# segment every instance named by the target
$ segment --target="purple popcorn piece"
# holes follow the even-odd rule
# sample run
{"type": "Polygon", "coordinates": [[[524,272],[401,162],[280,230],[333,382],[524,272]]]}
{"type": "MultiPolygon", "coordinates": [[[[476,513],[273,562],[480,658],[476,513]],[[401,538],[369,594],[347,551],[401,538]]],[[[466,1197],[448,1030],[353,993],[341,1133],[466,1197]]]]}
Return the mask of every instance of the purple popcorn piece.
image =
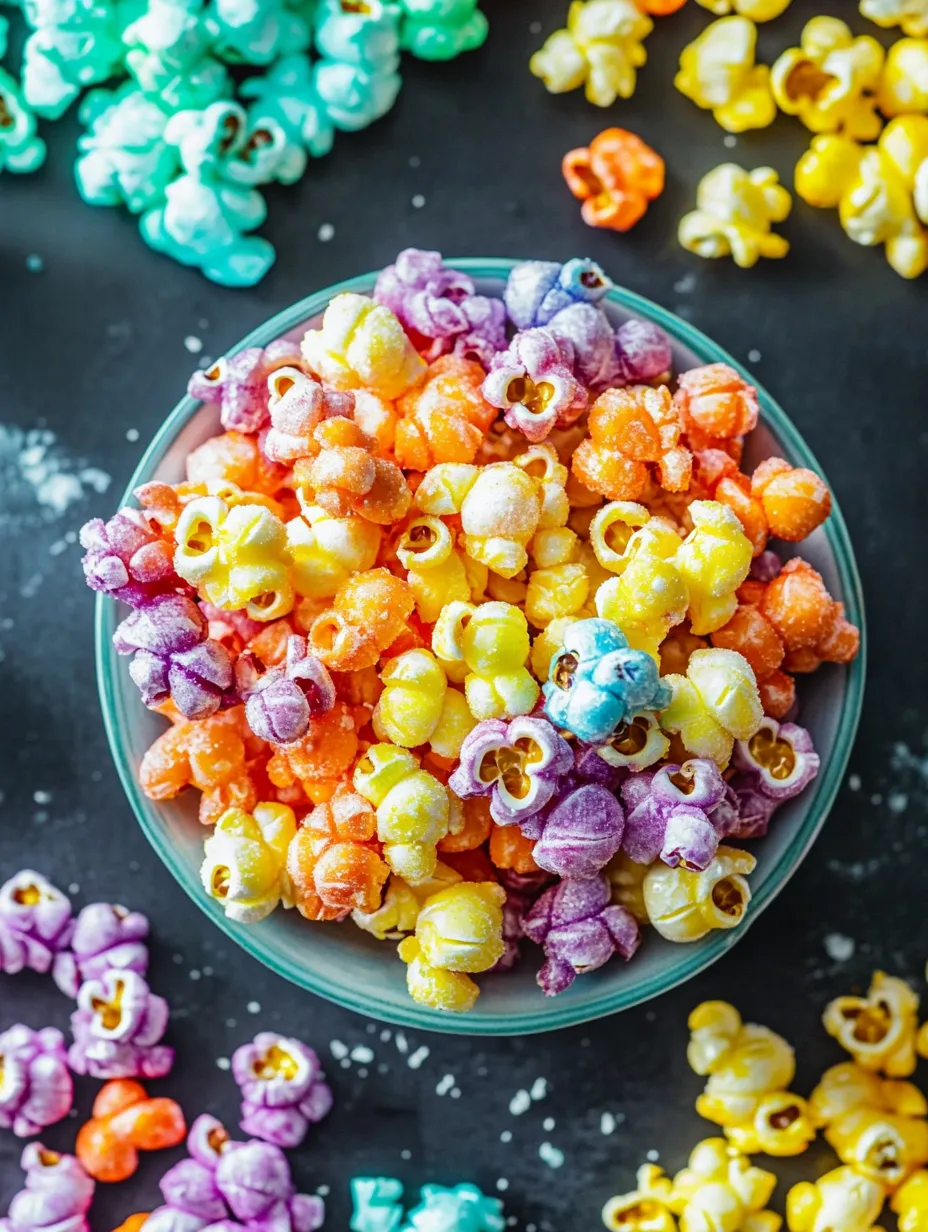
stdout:
{"type": "Polygon", "coordinates": [[[807,729],[791,722],[781,723],[766,715],[757,731],[748,741],[737,740],[733,754],[733,762],[736,767],[756,777],[756,790],[779,803],[796,796],[816,777],[821,762],[807,729]]]}
{"type": "Polygon", "coordinates": [[[670,341],[666,333],[655,323],[631,317],[619,327],[615,335],[615,352],[616,370],[614,378],[616,384],[650,384],[659,378],[668,376],[672,365],[672,354],[670,341]]]}
{"type": "Polygon", "coordinates": [[[583,878],[596,876],[621,847],[625,820],[622,808],[615,796],[605,788],[594,784],[587,784],[577,788],[559,800],[545,818],[542,831],[533,852],[534,859],[540,868],[566,878],[583,878]]]}
{"type": "Polygon", "coordinates": [[[69,952],[62,953],[56,958],[53,975],[60,989],[68,996],[76,998],[80,985],[88,980],[98,979],[109,970],[131,970],[145,977],[149,959],[148,949],[145,943],[149,930],[149,922],[145,916],[116,904],[96,903],[84,907],[76,919],[69,952]]]}
{"type": "Polygon", "coordinates": [[[124,1078],[153,1078],[165,1076],[172,1068],[174,1051],[160,1043],[168,1024],[169,1012],[167,1003],[162,997],[152,994],[144,978],[132,970],[107,970],[100,979],[89,980],[82,985],[77,996],[78,1009],[70,1016],[74,1042],[69,1050],[69,1062],[73,1072],[101,1079],[124,1078]]]}
{"type": "Polygon", "coordinates": [[[544,440],[555,427],[566,427],[574,422],[587,406],[587,392],[573,375],[573,346],[567,347],[547,328],[535,328],[516,333],[506,350],[498,352],[492,359],[489,373],[482,386],[483,395],[489,404],[504,410],[504,419],[509,426],[523,433],[530,442],[538,443],[544,440]]]}
{"type": "Polygon", "coordinates": [[[582,880],[566,879],[544,891],[526,916],[523,925],[525,935],[543,947],[546,959],[537,976],[538,983],[547,996],[556,995],[568,988],[576,976],[602,967],[615,952],[628,961],[640,943],[639,927],[633,916],[623,907],[611,904],[610,884],[603,875],[582,880]]]}
{"type": "Polygon", "coordinates": [[[26,1146],[21,1157],[21,1166],[25,1174],[25,1187],[12,1198],[6,1219],[0,1219],[0,1232],[91,1232],[86,1216],[93,1199],[95,1184],[75,1157],[49,1150],[39,1142],[26,1146]]]}
{"type": "Polygon", "coordinates": [[[214,1173],[218,1165],[221,1153],[231,1139],[222,1122],[210,1114],[202,1114],[195,1119],[187,1135],[187,1147],[189,1156],[214,1173]]]}
{"type": "Polygon", "coordinates": [[[166,1172],[159,1183],[166,1207],[172,1211],[195,1218],[207,1223],[223,1219],[228,1213],[216,1183],[214,1170],[193,1159],[189,1158],[181,1161],[166,1172]]]}
{"type": "Polygon", "coordinates": [[[188,394],[202,402],[219,405],[221,422],[224,429],[253,434],[258,432],[268,421],[268,377],[278,367],[301,364],[299,344],[280,338],[265,348],[247,348],[232,356],[219,359],[207,369],[194,372],[188,384],[188,394]]]}
{"type": "Polygon", "coordinates": [[[275,744],[288,744],[300,739],[308,731],[311,720],[329,711],[335,703],[335,686],[327,669],[318,659],[307,653],[306,639],[294,634],[288,638],[285,666],[273,668],[258,677],[251,661],[242,656],[235,671],[239,690],[246,699],[245,715],[251,730],[262,739],[275,744]]]}
{"type": "Polygon", "coordinates": [[[520,943],[524,936],[523,923],[526,915],[541,892],[551,882],[551,876],[543,871],[538,873],[519,874],[509,870],[499,870],[499,878],[506,891],[506,897],[503,907],[503,921],[502,936],[505,948],[503,954],[490,970],[496,973],[510,970],[521,960],[520,943]]]}
{"type": "Polygon", "coordinates": [[[614,793],[618,791],[620,785],[629,773],[622,767],[612,765],[600,755],[596,745],[578,743],[575,748],[575,758],[574,775],[579,782],[595,783],[614,793]]]}
{"type": "Polygon", "coordinates": [[[752,579],[764,582],[770,582],[781,572],[782,563],[777,553],[768,548],[752,560],[749,575],[752,579]]]}
{"type": "Polygon", "coordinates": [[[146,705],[153,706],[171,698],[182,714],[189,719],[205,718],[216,712],[224,701],[230,700],[234,679],[232,658],[224,646],[206,637],[207,623],[199,607],[191,598],[175,594],[156,596],[121,622],[113,636],[116,653],[134,655],[129,671],[146,705]]]}
{"type": "Polygon", "coordinates": [[[294,1148],[302,1142],[310,1124],[320,1121],[332,1108],[332,1093],[325,1081],[317,1053],[301,1041],[271,1032],[261,1032],[252,1042],[237,1049],[232,1058],[232,1071],[243,1095],[241,1129],[277,1147],[294,1148]]]}
{"type": "Polygon", "coordinates": [[[73,1099],[73,1085],[67,1063],[67,1051],[62,1033],[51,1027],[36,1031],[18,1023],[0,1035],[0,1129],[10,1129],[19,1137],[29,1137],[62,1119],[70,1111],[73,1099]]]}
{"type": "Polygon", "coordinates": [[[173,545],[158,535],[140,510],[126,507],[104,523],[99,517],[89,521],[80,529],[79,540],[86,553],[81,561],[88,587],[109,595],[136,608],[157,594],[185,587],[173,568],[173,545]]]}
{"type": "Polygon", "coordinates": [[[264,1218],[280,1203],[287,1203],[294,1191],[288,1162],[280,1148],[264,1142],[252,1141],[245,1143],[229,1141],[221,1151],[216,1170],[216,1184],[232,1213],[238,1219],[247,1223],[264,1218]]]}
{"type": "Polygon", "coordinates": [[[458,766],[449,778],[447,786],[461,798],[480,795],[490,795],[490,815],[500,825],[514,824],[537,813],[554,795],[561,777],[572,768],[574,759],[570,746],[546,719],[529,716],[519,716],[508,723],[497,719],[481,721],[466,737],[461,748],[458,766]]]}
{"type": "Polygon", "coordinates": [[[432,344],[422,352],[429,363],[450,351],[467,358],[475,358],[487,368],[496,352],[506,348],[505,323],[505,307],[502,301],[477,294],[474,282],[462,273],[445,267],[440,253],[410,248],[399,253],[394,264],[385,268],[378,277],[373,294],[374,301],[391,309],[408,332],[432,344]]]}
{"type": "Polygon", "coordinates": [[[744,840],[763,837],[767,833],[771,819],[780,802],[771,798],[757,788],[757,775],[742,773],[733,776],[728,785],[736,800],[736,814],[733,822],[726,816],[732,827],[727,835],[735,839],[744,840]]]}
{"type": "Polygon", "coordinates": [[[667,764],[656,771],[646,771],[630,775],[620,788],[626,808],[626,824],[622,847],[631,860],[637,863],[648,864],[658,859],[672,867],[682,864],[686,868],[701,870],[710,865],[718,846],[720,835],[709,815],[723,801],[725,785],[715,764],[708,759],[694,758],[681,765],[667,764]]]}
{"type": "Polygon", "coordinates": [[[45,878],[31,870],[21,870],[0,887],[0,971],[15,975],[25,969],[47,974],[57,957],[69,944],[73,928],[70,900],[45,878]]]}

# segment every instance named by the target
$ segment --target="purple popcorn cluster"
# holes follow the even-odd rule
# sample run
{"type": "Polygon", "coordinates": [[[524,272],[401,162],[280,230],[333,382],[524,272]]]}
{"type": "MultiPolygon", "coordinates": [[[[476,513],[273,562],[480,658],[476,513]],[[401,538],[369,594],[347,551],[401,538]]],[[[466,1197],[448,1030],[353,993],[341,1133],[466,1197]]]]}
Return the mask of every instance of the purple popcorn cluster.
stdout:
{"type": "Polygon", "coordinates": [[[0,1035],[0,1129],[8,1129],[19,1137],[30,1137],[60,1120],[70,1111],[73,1099],[73,1087],[64,1037],[60,1031],[50,1027],[35,1031],[18,1023],[0,1035]]]}
{"type": "Polygon", "coordinates": [[[80,531],[79,540],[86,553],[82,560],[86,580],[91,589],[106,594],[133,607],[139,607],[159,594],[183,588],[184,584],[174,571],[172,550],[170,545],[156,533],[141,510],[124,507],[105,523],[99,517],[88,521],[80,531]]]}
{"type": "Polygon", "coordinates": [[[335,686],[327,669],[316,657],[307,653],[306,639],[298,635],[288,637],[285,664],[259,675],[252,658],[245,653],[236,663],[236,679],[238,692],[245,700],[245,716],[251,730],[262,739],[279,745],[292,743],[306,734],[311,720],[332,709],[336,698],[335,686]]]}
{"type": "Polygon", "coordinates": [[[253,434],[264,428],[268,420],[268,378],[277,368],[300,363],[299,344],[281,338],[265,348],[247,348],[230,357],[222,358],[205,370],[196,370],[188,382],[188,394],[202,402],[220,406],[220,422],[224,429],[253,434]]]}
{"type": "Polygon", "coordinates": [[[0,1220],[0,1232],[91,1232],[87,1215],[94,1196],[95,1184],[73,1156],[49,1150],[40,1143],[33,1143],[25,1148],[21,1157],[21,1166],[25,1174],[24,1188],[13,1197],[6,1218],[0,1220]]]}
{"type": "Polygon", "coordinates": [[[152,993],[144,977],[131,970],[108,970],[98,979],[91,979],[82,984],[77,995],[77,1010],[70,1016],[74,1041],[69,1050],[69,1063],[74,1072],[100,1079],[131,1078],[159,1078],[171,1071],[175,1050],[160,1043],[168,1026],[169,1009],[165,999],[152,993]]]}
{"type": "Polygon", "coordinates": [[[441,253],[410,248],[399,254],[394,264],[385,268],[378,277],[373,294],[374,301],[391,309],[406,330],[432,342],[423,353],[428,363],[449,352],[477,360],[487,367],[495,354],[506,347],[506,308],[501,300],[478,294],[473,280],[463,273],[445,267],[441,253]]]}
{"type": "Polygon", "coordinates": [[[261,1032],[252,1042],[237,1049],[232,1058],[232,1071],[243,1097],[240,1125],[244,1131],[278,1147],[293,1148],[302,1142],[310,1125],[322,1120],[332,1108],[332,1093],[325,1081],[317,1054],[301,1041],[270,1032],[261,1032]]]}
{"type": "Polygon", "coordinates": [[[210,1232],[244,1229],[248,1232],[315,1232],[324,1222],[324,1203],[320,1197],[296,1193],[288,1161],[279,1146],[263,1141],[234,1142],[217,1119],[204,1113],[192,1123],[187,1142],[189,1157],[168,1170],[158,1183],[165,1203],[152,1212],[145,1224],[145,1232],[191,1232],[209,1227],[210,1232]]]}
{"type": "Polygon", "coordinates": [[[492,359],[489,373],[482,387],[483,395],[490,404],[504,410],[504,420],[511,427],[521,432],[531,443],[542,442],[555,427],[567,427],[577,419],[587,406],[587,392],[573,374],[574,354],[572,345],[559,339],[551,330],[539,327],[517,332],[507,349],[496,353],[492,359]]]}
{"type": "Polygon", "coordinates": [[[73,930],[73,922],[70,900],[42,876],[31,870],[23,870],[0,887],[0,970],[13,975],[27,969],[43,974],[53,970],[58,958],[68,948],[73,930]]]}

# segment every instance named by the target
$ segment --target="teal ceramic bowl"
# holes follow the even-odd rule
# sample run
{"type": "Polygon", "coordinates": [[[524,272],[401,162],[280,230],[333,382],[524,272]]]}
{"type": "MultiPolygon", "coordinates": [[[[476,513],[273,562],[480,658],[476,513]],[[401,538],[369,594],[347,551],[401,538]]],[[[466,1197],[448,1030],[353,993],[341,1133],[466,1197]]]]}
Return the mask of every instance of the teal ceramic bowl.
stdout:
{"type": "MultiPolygon", "coordinates": [[[[197,821],[197,793],[189,791],[174,801],[155,804],[144,797],[137,784],[137,768],[146,749],[165,726],[163,720],[143,707],[123,661],[113,652],[112,634],[126,612],[106,597],[97,596],[96,649],[99,688],[108,740],[124,788],[144,833],[175,878],[212,921],[244,949],[275,972],[307,990],[363,1014],[405,1026],[467,1035],[520,1035],[568,1026],[617,1012],[654,997],[702,971],[732,947],[778,893],[806,855],[827,816],[845,772],[861,708],[865,673],[865,646],[849,668],[827,665],[800,683],[801,721],[810,729],[822,761],[821,773],[808,790],[779,810],[769,836],[748,846],[759,860],[751,881],[753,897],[743,925],[685,946],[668,943],[647,929],[640,951],[628,965],[615,959],[598,971],[579,978],[565,994],[547,1000],[535,983],[540,951],[525,942],[525,961],[512,973],[480,977],[481,995],[474,1011],[463,1016],[445,1015],[412,1002],[405,989],[405,969],[390,942],[381,944],[352,925],[307,924],[293,911],[279,910],[265,922],[249,927],[232,924],[201,888],[199,877],[204,831],[197,821]]],[[[188,452],[219,431],[218,410],[185,397],[173,410],[146,451],[122,500],[129,504],[134,487],[151,480],[180,481],[188,452]]],[[[831,518],[802,545],[802,553],[822,574],[831,592],[845,603],[848,617],[863,629],[862,590],[841,510],[834,506],[831,518]]],[[[604,304],[617,323],[631,314],[655,321],[672,337],[677,371],[716,360],[728,363],[753,380],[732,357],[689,324],[638,295],[615,288],[604,304]]],[[[796,429],[771,396],[759,388],[763,420],[750,439],[750,464],[775,452],[795,463],[823,472],[796,429]]],[[[311,295],[257,328],[234,349],[264,345],[285,334],[301,335],[339,291],[371,292],[376,274],[367,274],[311,295]]],[[[476,258],[452,261],[487,291],[499,293],[513,260],[476,258]]]]}

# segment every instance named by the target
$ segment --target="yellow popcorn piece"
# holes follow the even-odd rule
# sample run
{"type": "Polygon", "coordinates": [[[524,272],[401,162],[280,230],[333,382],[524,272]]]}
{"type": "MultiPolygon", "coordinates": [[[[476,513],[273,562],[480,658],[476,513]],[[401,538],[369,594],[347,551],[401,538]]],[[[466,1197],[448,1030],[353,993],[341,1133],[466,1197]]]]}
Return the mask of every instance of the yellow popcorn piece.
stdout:
{"type": "Polygon", "coordinates": [[[597,754],[609,764],[638,772],[652,765],[666,755],[669,749],[670,741],[661,729],[659,719],[653,712],[640,711],[621,722],[603,744],[597,746],[597,754]]]}
{"type": "Polygon", "coordinates": [[[737,926],[743,918],[750,900],[751,892],[746,879],[756,865],[756,859],[748,852],[724,846],[719,847],[713,862],[702,872],[691,871],[681,866],[672,869],[660,861],[650,868],[643,881],[643,898],[650,922],[659,934],[669,940],[684,943],[699,940],[715,929],[729,929],[737,926]]]}
{"type": "Polygon", "coordinates": [[[531,670],[536,679],[544,681],[548,679],[551,660],[563,644],[564,636],[568,628],[578,619],[582,618],[579,613],[572,616],[553,619],[536,637],[532,645],[530,656],[530,664],[531,670]]]}
{"type": "Polygon", "coordinates": [[[320,329],[307,331],[301,343],[302,355],[310,370],[335,389],[344,390],[364,389],[386,400],[398,399],[426,370],[426,364],[415,350],[395,315],[385,306],[376,304],[367,296],[346,292],[335,297],[326,308],[320,329]]]}
{"type": "Polygon", "coordinates": [[[728,507],[713,501],[693,501],[689,507],[689,515],[694,527],[675,554],[674,563],[688,591],[691,630],[694,635],[703,636],[720,628],[730,620],[737,606],[736,590],[748,575],[752,558],[752,545],[744,533],[738,518],[728,507]]]}
{"type": "MultiPolygon", "coordinates": [[[[918,277],[928,265],[928,236],[918,216],[913,199],[915,184],[907,176],[908,168],[897,161],[899,138],[893,134],[884,141],[889,125],[876,146],[862,147],[847,139],[831,135],[817,136],[797,165],[795,175],[796,190],[803,199],[816,206],[838,207],[841,225],[851,240],[864,246],[884,245],[888,262],[901,277],[910,278],[918,277]]],[[[924,213],[928,218],[928,204],[926,200],[924,213]]],[[[916,117],[900,117],[901,121],[916,117]]]]}
{"type": "Polygon", "coordinates": [[[912,193],[914,208],[921,223],[928,223],[928,116],[916,115],[907,115],[895,118],[887,126],[880,140],[880,146],[885,155],[897,170],[912,193]]]}
{"type": "Polygon", "coordinates": [[[659,647],[671,628],[684,618],[690,599],[685,580],[674,562],[639,551],[620,577],[611,578],[602,584],[596,592],[595,605],[598,615],[617,624],[633,649],[643,650],[659,661],[659,647]]]}
{"type": "Polygon", "coordinates": [[[294,588],[299,595],[316,600],[330,599],[350,576],[374,568],[383,535],[380,528],[366,519],[354,516],[343,518],[333,517],[319,506],[308,503],[302,506],[301,515],[286,523],[287,544],[293,563],[291,574],[294,588]]]}
{"type": "Polygon", "coordinates": [[[440,518],[427,515],[413,520],[402,534],[396,546],[397,557],[407,570],[406,580],[414,594],[418,614],[425,623],[434,624],[443,606],[453,600],[468,601],[479,597],[486,585],[487,573],[486,567],[472,562],[483,573],[475,592],[464,553],[457,549],[450,529],[440,518]]]}
{"type": "Polygon", "coordinates": [[[745,16],[731,15],[712,23],[681,53],[679,70],[674,79],[675,88],[703,109],[711,110],[717,123],[732,134],[765,127],[774,122],[776,107],[770,88],[768,66],[754,64],[757,32],[754,22],[745,16]]]}
{"type": "Polygon", "coordinates": [[[458,602],[449,604],[443,609],[433,630],[432,649],[451,679],[463,675],[467,703],[474,719],[509,718],[532,711],[539,694],[539,686],[525,666],[530,650],[528,627],[524,613],[512,604],[496,601],[477,606],[458,602]]]}
{"type": "Polygon", "coordinates": [[[861,0],[859,8],[862,15],[883,28],[900,27],[905,35],[919,37],[928,35],[928,0],[861,0]]]}
{"type": "Polygon", "coordinates": [[[251,815],[240,808],[229,808],[217,821],[213,833],[204,843],[204,859],[200,871],[201,881],[208,894],[221,905],[228,918],[240,923],[255,923],[267,917],[282,902],[287,908],[293,904],[292,888],[286,872],[287,848],[297,829],[294,811],[284,804],[260,803],[251,815]]]}
{"type": "Polygon", "coordinates": [[[553,620],[574,615],[585,606],[589,594],[590,584],[586,570],[580,562],[561,564],[535,569],[530,573],[525,596],[525,615],[531,624],[541,630],[553,620]]]}
{"type": "Polygon", "coordinates": [[[890,117],[914,113],[928,112],[928,38],[902,38],[893,43],[888,50],[879,90],[879,108],[886,116],[890,117]]]}
{"type": "Polygon", "coordinates": [[[184,509],[175,528],[176,549],[173,563],[178,574],[193,585],[208,602],[229,612],[244,609],[250,618],[269,622],[287,614],[293,608],[294,590],[290,577],[291,560],[284,523],[264,505],[244,503],[231,507],[216,495],[193,499],[184,509]]]}
{"type": "Polygon", "coordinates": [[[372,714],[372,723],[378,739],[406,748],[417,747],[428,743],[440,756],[457,758],[464,739],[476,722],[471,716],[464,695],[449,687],[444,671],[433,654],[424,648],[415,648],[389,660],[380,672],[384,689],[372,714]]]}
{"type": "Polygon", "coordinates": [[[834,1066],[827,1070],[809,1099],[810,1112],[816,1123],[825,1127],[825,1137],[844,1163],[850,1165],[860,1174],[893,1190],[918,1168],[928,1162],[928,1104],[920,1091],[912,1083],[884,1079],[851,1061],[834,1066]]]}
{"type": "Polygon", "coordinates": [[[659,714],[663,731],[678,734],[691,755],[712,758],[723,770],[728,766],[735,739],[747,740],[756,732],[763,718],[763,711],[753,671],[742,655],[735,651],[717,648],[695,650],[690,657],[686,675],[668,674],[663,678],[672,690],[671,703],[659,714]]]}
{"type": "Polygon", "coordinates": [[[885,55],[882,46],[870,35],[855,37],[847,24],[836,17],[815,16],[803,28],[799,47],[789,48],[776,60],[771,70],[771,87],[777,106],[787,114],[797,116],[814,133],[836,132],[861,141],[872,141],[879,135],[883,123],[876,111],[876,94],[880,84],[885,55]]]}
{"type": "Polygon", "coordinates": [[[890,1203],[891,1208],[897,1216],[899,1232],[923,1232],[928,1225],[928,1171],[920,1170],[912,1175],[894,1194],[890,1203]]]}
{"type": "Polygon", "coordinates": [[[417,759],[408,751],[388,744],[380,743],[371,746],[357,764],[353,776],[354,789],[376,808],[378,838],[383,845],[383,858],[393,872],[412,885],[425,880],[434,874],[437,861],[436,845],[448,831],[450,816],[448,793],[442,784],[430,774],[420,768],[417,759]]]}
{"type": "Polygon", "coordinates": [[[683,248],[705,258],[731,257],[742,268],[750,268],[761,258],[783,258],[789,250],[788,240],[771,230],[772,224],[783,221],[788,215],[792,204],[789,192],[779,183],[777,171],[767,166],[749,172],[732,163],[724,163],[708,172],[701,180],[697,189],[697,208],[683,217],[678,225],[678,241],[683,248]]]}
{"type": "Polygon", "coordinates": [[[725,1002],[703,1002],[691,1013],[688,1023],[691,1033],[687,1059],[696,1073],[709,1076],[704,1092],[697,1098],[696,1109],[704,1117],[722,1126],[731,1145],[745,1154],[762,1152],[779,1157],[800,1154],[816,1134],[807,1102],[787,1089],[795,1076],[794,1051],[787,1041],[767,1027],[744,1023],[735,1007],[725,1002]]]}
{"type": "Polygon", "coordinates": [[[632,861],[625,852],[619,852],[607,865],[604,872],[610,884],[612,901],[626,908],[642,924],[648,924],[648,915],[644,899],[643,884],[650,866],[632,861]]]}
{"type": "Polygon", "coordinates": [[[778,1232],[782,1217],[765,1209],[778,1180],[774,1174],[751,1164],[750,1160],[721,1138],[710,1138],[698,1143],[689,1157],[688,1166],[674,1177],[669,1202],[672,1211],[678,1215],[681,1232],[769,1232],[778,1232]]]}
{"type": "Polygon", "coordinates": [[[629,1193],[612,1197],[604,1206],[602,1216],[605,1226],[613,1232],[676,1232],[677,1224],[668,1206],[672,1184],[658,1165],[644,1164],[636,1172],[636,1189],[629,1193]]]}
{"type": "Polygon", "coordinates": [[[781,15],[789,6],[792,0],[697,0],[698,4],[718,17],[734,13],[760,23],[772,20],[781,15]]]}
{"type": "Polygon", "coordinates": [[[916,1065],[915,1043],[918,1030],[918,996],[905,981],[878,971],[873,976],[867,997],[848,996],[836,998],[825,1009],[822,1020],[826,1030],[852,1057],[864,1069],[885,1074],[890,1077],[906,1077],[914,1072],[916,1065]]]}
{"type": "Polygon", "coordinates": [[[786,1202],[786,1215],[789,1232],[865,1232],[874,1227],[882,1209],[886,1194],[883,1187],[856,1173],[848,1166],[832,1170],[814,1182],[799,1182],[788,1191],[786,1202]]]}
{"type": "Polygon", "coordinates": [[[364,913],[356,909],[352,913],[352,922],[379,940],[399,940],[414,931],[421,907],[427,899],[441,890],[462,880],[462,876],[449,866],[439,862],[430,878],[413,886],[391,873],[386,885],[381,905],[374,913],[364,913]]]}
{"type": "Polygon", "coordinates": [[[496,882],[460,882],[442,890],[428,898],[422,906],[417,919],[415,935],[402,941],[399,948],[399,956],[407,965],[407,987],[414,1000],[438,1009],[460,1012],[472,1008],[479,990],[468,974],[488,970],[501,957],[504,947],[502,936],[502,907],[506,893],[496,882]]]}
{"type": "Polygon", "coordinates": [[[541,49],[532,56],[529,65],[531,73],[542,80],[549,92],[562,93],[584,86],[587,100],[596,106],[609,107],[618,97],[629,98],[634,92],[638,70],[646,61],[646,52],[642,43],[653,28],[653,21],[630,0],[573,0],[568,11],[567,25],[550,36],[541,49]]]}

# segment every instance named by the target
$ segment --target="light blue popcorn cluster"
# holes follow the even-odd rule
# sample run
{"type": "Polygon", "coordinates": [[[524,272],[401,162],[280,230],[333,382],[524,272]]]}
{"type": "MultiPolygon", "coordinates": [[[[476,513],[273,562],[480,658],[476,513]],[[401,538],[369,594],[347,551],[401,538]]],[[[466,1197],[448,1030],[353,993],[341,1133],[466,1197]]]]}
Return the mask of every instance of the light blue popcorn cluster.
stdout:
{"type": "MultiPolygon", "coordinates": [[[[90,90],[77,114],[85,129],[79,140],[75,174],[79,193],[90,205],[123,206],[139,217],[140,233],[148,245],[226,286],[253,286],[271,267],[276,255],[270,242],[251,234],[267,217],[262,184],[297,182],[310,161],[330,151],[336,131],[357,131],[388,113],[400,92],[400,49],[426,59],[445,60],[483,44],[488,25],[475,0],[21,0],[21,13],[30,31],[24,45],[20,81],[0,69],[0,171],[30,172],[42,165],[46,152],[35,118],[58,119],[86,88],[125,77],[115,88],[90,90]],[[227,66],[251,65],[263,70],[236,87],[227,66]]],[[[0,17],[0,56],[5,49],[8,21],[0,17]]]]}
{"type": "Polygon", "coordinates": [[[350,1232],[503,1232],[506,1226],[501,1200],[486,1196],[473,1184],[460,1184],[450,1189],[437,1185],[426,1185],[421,1188],[419,1204],[404,1215],[402,1182],[392,1178],[372,1178],[358,1177],[351,1180],[353,1212],[350,1224],[350,1232]]]}

